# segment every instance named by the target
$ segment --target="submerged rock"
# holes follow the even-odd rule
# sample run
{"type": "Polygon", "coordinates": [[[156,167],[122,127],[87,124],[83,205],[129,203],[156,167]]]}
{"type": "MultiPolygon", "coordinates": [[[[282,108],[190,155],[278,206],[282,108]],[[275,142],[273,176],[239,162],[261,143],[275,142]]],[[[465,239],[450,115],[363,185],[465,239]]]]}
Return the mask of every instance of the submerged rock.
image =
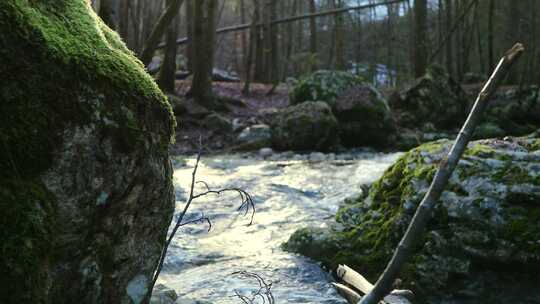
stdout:
{"type": "Polygon", "coordinates": [[[237,140],[240,144],[244,150],[255,150],[272,146],[271,145],[271,140],[272,136],[270,126],[262,124],[258,124],[245,128],[239,135],[237,140]]]}
{"type": "MultiPolygon", "coordinates": [[[[525,299],[540,301],[540,292],[533,286],[537,280],[540,267],[540,139],[536,137],[483,140],[470,143],[466,152],[452,176],[435,209],[427,231],[414,255],[401,273],[400,278],[406,288],[411,288],[423,299],[441,304],[445,298],[452,303],[457,299],[463,302],[518,303],[525,299]]],[[[371,187],[368,198],[346,201],[336,216],[336,222],[331,229],[305,228],[294,233],[284,247],[321,261],[327,266],[333,268],[340,264],[348,264],[374,281],[380,275],[406,229],[419,203],[427,191],[438,164],[450,149],[451,141],[441,140],[423,145],[406,153],[371,187]]]]}
{"type": "Polygon", "coordinates": [[[431,123],[439,130],[447,130],[460,127],[465,120],[467,113],[468,102],[464,92],[460,85],[456,82],[439,66],[431,66],[428,70],[425,76],[421,77],[411,86],[400,92],[395,93],[390,97],[389,102],[399,125],[404,128],[417,128],[427,122],[431,123]]]}
{"type": "Polygon", "coordinates": [[[281,150],[318,150],[322,151],[327,150],[337,144],[338,140],[338,126],[337,121],[328,105],[322,101],[312,102],[308,101],[295,106],[289,107],[283,110],[277,115],[273,122],[272,143],[274,148],[281,150]]]}
{"type": "Polygon", "coordinates": [[[176,291],[162,284],[159,284],[154,287],[150,301],[150,304],[171,304],[175,303],[178,298],[176,291]]]}
{"type": "Polygon", "coordinates": [[[98,18],[85,0],[28,1],[4,0],[0,2],[0,80],[0,112],[4,114],[0,123],[0,207],[2,214],[0,221],[1,254],[0,259],[0,303],[140,303],[146,294],[163,245],[174,207],[172,176],[168,150],[175,123],[169,103],[140,63],[125,46],[119,37],[98,18]]]}
{"type": "Polygon", "coordinates": [[[382,94],[369,84],[362,84],[347,89],[337,96],[333,110],[336,117],[339,122],[340,130],[340,137],[343,144],[347,146],[372,146],[383,147],[395,141],[395,128],[390,109],[382,94]]]}

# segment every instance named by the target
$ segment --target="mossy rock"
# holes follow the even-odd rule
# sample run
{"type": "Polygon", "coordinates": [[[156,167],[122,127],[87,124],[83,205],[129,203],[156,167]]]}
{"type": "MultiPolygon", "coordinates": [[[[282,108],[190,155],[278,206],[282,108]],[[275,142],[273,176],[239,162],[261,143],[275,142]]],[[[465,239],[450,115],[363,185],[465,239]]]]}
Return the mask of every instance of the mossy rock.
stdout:
{"type": "Polygon", "coordinates": [[[476,129],[474,134],[474,138],[477,139],[500,138],[501,138],[505,136],[505,131],[496,124],[492,122],[487,122],[480,124],[476,129]]]}
{"type": "Polygon", "coordinates": [[[126,287],[137,285],[139,291],[144,291],[156,265],[174,207],[168,147],[174,132],[175,122],[169,103],[142,65],[125,46],[121,39],[96,16],[86,0],[2,0],[0,6],[0,112],[4,114],[0,123],[0,206],[4,213],[1,221],[2,239],[0,263],[0,303],[128,303],[141,297],[126,287]]]}
{"type": "Polygon", "coordinates": [[[412,85],[399,92],[393,93],[389,100],[390,106],[394,112],[397,122],[401,127],[408,128],[415,128],[427,122],[431,123],[439,130],[450,130],[460,127],[466,119],[468,104],[465,93],[459,84],[452,79],[440,66],[434,65],[429,68],[425,76],[421,77],[412,85]]]}
{"type": "Polygon", "coordinates": [[[347,146],[367,146],[384,147],[395,141],[395,128],[390,109],[382,94],[369,84],[364,83],[360,85],[356,85],[341,92],[336,98],[333,111],[340,125],[340,132],[341,142],[347,146]]]}
{"type": "Polygon", "coordinates": [[[533,86],[525,87],[520,91],[517,89],[513,89],[497,93],[489,105],[484,116],[484,120],[489,123],[499,126],[503,131],[505,135],[516,136],[522,136],[528,134],[536,129],[540,128],[540,90],[538,86],[534,85],[533,86]]]}
{"type": "Polygon", "coordinates": [[[322,101],[312,102],[308,101],[297,105],[286,108],[276,115],[272,123],[272,146],[278,150],[293,150],[300,151],[311,150],[326,151],[335,147],[339,143],[338,132],[338,125],[337,121],[328,105],[322,101]]]}
{"type": "MultiPolygon", "coordinates": [[[[414,250],[415,254],[400,274],[404,287],[413,289],[417,294],[419,302],[445,299],[477,302],[520,302],[521,297],[540,300],[540,292],[533,287],[525,294],[512,293],[535,279],[540,268],[540,154],[537,136],[504,140],[483,140],[470,143],[462,159],[452,176],[435,209],[427,230],[421,241],[414,250]],[[493,292],[493,284],[504,284],[505,288],[493,292]]],[[[303,229],[295,232],[284,246],[288,250],[295,251],[323,262],[325,266],[333,269],[339,264],[350,265],[373,281],[380,275],[409,224],[418,205],[425,194],[440,162],[450,149],[451,142],[446,139],[422,145],[408,152],[398,159],[371,188],[368,197],[344,204],[336,214],[336,224],[325,231],[303,229]],[[330,248],[323,251],[317,248],[330,248]]]]}
{"type": "Polygon", "coordinates": [[[308,101],[323,101],[327,103],[332,107],[334,106],[334,102],[339,93],[355,85],[361,84],[362,80],[361,78],[353,74],[347,72],[341,71],[319,70],[300,80],[294,87],[289,96],[291,106],[308,101]]]}

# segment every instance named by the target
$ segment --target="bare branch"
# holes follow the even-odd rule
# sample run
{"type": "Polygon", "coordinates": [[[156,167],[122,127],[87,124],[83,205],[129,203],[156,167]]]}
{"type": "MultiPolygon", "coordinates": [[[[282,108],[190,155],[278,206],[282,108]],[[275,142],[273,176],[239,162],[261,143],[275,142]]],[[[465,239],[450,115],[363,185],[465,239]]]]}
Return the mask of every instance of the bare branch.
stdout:
{"type": "Polygon", "coordinates": [[[202,181],[196,181],[196,177],[202,153],[202,139],[199,135],[199,147],[194,167],[192,172],[189,196],[183,209],[178,218],[172,231],[168,237],[161,253],[158,265],[155,272],[147,294],[147,300],[151,297],[153,288],[155,285],[163,267],[167,252],[170,245],[179,228],[183,226],[195,223],[208,223],[208,232],[212,228],[212,224],[209,218],[204,215],[204,212],[199,218],[183,222],[184,218],[193,201],[198,198],[211,194],[219,195],[226,192],[234,192],[239,193],[241,200],[241,204],[238,210],[246,209],[245,214],[246,216],[251,207],[252,212],[249,226],[253,223],[255,212],[255,206],[251,195],[245,191],[239,188],[228,188],[217,190],[212,190],[206,182],[202,181]],[[195,185],[201,183],[206,189],[206,191],[199,194],[195,194],[195,185]]]}
{"type": "Polygon", "coordinates": [[[252,298],[241,294],[235,289],[235,296],[241,299],[245,303],[249,304],[253,304],[258,297],[264,302],[262,303],[274,304],[275,300],[273,295],[271,291],[272,283],[266,283],[264,279],[259,275],[255,273],[244,271],[238,271],[231,274],[233,276],[238,276],[249,279],[255,279],[259,286],[258,290],[252,294],[252,298]]]}

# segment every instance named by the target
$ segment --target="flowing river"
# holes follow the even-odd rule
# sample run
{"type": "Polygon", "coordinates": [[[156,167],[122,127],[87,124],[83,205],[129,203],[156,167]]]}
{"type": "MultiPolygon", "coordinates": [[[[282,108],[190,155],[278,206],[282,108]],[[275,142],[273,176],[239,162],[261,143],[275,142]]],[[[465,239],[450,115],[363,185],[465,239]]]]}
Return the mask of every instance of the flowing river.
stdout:
{"type": "MultiPolygon", "coordinates": [[[[231,274],[238,271],[248,271],[258,274],[268,283],[272,283],[272,292],[277,303],[345,303],[329,284],[332,280],[329,274],[320,268],[317,263],[301,256],[281,250],[280,246],[296,229],[310,225],[320,226],[331,220],[343,200],[361,193],[360,185],[372,183],[382,175],[383,171],[397,159],[399,153],[389,154],[366,152],[352,152],[344,154],[316,154],[308,155],[274,154],[269,161],[255,155],[244,154],[202,157],[196,179],[204,181],[213,189],[235,187],[243,189],[252,195],[256,209],[253,224],[249,226],[250,216],[236,210],[242,201],[237,194],[210,195],[194,201],[184,220],[191,220],[200,217],[202,213],[211,220],[212,226],[210,232],[206,223],[191,224],[180,228],[169,250],[163,270],[158,283],[162,283],[176,290],[180,298],[184,297],[218,303],[241,303],[235,292],[248,296],[259,288],[258,282],[231,274]]],[[[174,221],[182,210],[188,195],[195,157],[177,157],[173,163],[177,205],[174,221]]],[[[195,189],[200,193],[206,189],[199,184],[195,189]]]]}

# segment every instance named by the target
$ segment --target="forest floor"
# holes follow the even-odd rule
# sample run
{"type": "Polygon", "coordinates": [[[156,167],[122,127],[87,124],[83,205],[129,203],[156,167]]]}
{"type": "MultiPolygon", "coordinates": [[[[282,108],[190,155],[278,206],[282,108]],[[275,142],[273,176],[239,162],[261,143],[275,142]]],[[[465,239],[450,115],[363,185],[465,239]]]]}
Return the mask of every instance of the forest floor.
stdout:
{"type": "MultiPolygon", "coordinates": [[[[213,82],[213,90],[215,95],[229,100],[226,104],[226,109],[217,112],[232,123],[233,132],[224,132],[224,130],[212,130],[205,125],[203,116],[208,115],[208,111],[195,104],[193,100],[186,100],[186,107],[193,111],[177,117],[176,143],[171,150],[175,154],[189,154],[197,151],[199,135],[201,139],[205,152],[211,154],[235,151],[236,138],[243,128],[256,124],[268,124],[272,114],[289,105],[287,85],[281,85],[270,95],[266,94],[271,90],[272,85],[253,83],[248,97],[242,94],[243,83],[223,82],[213,82]]],[[[191,84],[189,81],[176,81],[176,95],[181,97],[185,95],[191,84]]]]}
{"type": "MultiPolygon", "coordinates": [[[[224,104],[226,104],[225,108],[215,111],[231,122],[233,131],[222,130],[209,128],[205,123],[204,117],[211,113],[197,104],[192,100],[185,100],[185,106],[189,111],[177,117],[176,142],[171,149],[173,154],[195,154],[198,148],[199,136],[202,140],[202,144],[205,154],[214,154],[232,152],[236,150],[236,138],[244,127],[257,124],[269,124],[273,114],[289,105],[289,88],[285,85],[280,85],[271,95],[267,94],[273,85],[255,83],[251,85],[251,92],[247,96],[242,94],[243,82],[238,83],[228,82],[213,82],[213,93],[220,98],[225,98],[224,104]]],[[[191,82],[182,80],[176,82],[176,95],[182,98],[190,88],[191,82]]],[[[473,99],[482,87],[482,83],[476,84],[462,85],[469,99],[473,99]]],[[[380,92],[387,98],[396,88],[389,88],[380,92]]],[[[515,87],[501,87],[498,91],[506,91],[515,87]]]]}

